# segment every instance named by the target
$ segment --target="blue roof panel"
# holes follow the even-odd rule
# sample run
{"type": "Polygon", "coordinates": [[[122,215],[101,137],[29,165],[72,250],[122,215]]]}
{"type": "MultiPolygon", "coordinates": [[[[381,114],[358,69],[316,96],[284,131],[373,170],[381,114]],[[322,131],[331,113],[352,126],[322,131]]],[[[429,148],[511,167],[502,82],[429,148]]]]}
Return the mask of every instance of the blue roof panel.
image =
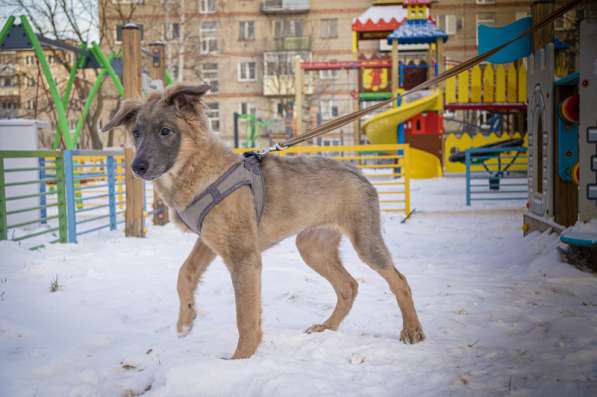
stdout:
{"type": "Polygon", "coordinates": [[[448,40],[448,35],[432,21],[428,19],[423,19],[419,20],[407,20],[405,21],[387,37],[388,44],[391,44],[392,40],[397,39],[399,44],[429,44],[441,39],[445,42],[448,40]]]}

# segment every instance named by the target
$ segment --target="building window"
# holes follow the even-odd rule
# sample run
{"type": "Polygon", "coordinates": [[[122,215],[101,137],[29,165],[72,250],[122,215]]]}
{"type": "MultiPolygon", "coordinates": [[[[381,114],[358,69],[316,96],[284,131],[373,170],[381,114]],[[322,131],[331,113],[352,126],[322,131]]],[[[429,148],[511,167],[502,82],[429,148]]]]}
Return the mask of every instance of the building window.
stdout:
{"type": "Polygon", "coordinates": [[[215,102],[206,103],[206,111],[205,113],[208,121],[208,125],[211,131],[215,132],[219,132],[220,130],[219,107],[219,103],[215,102]]]}
{"type": "Polygon", "coordinates": [[[275,37],[279,38],[284,37],[302,37],[304,32],[303,26],[303,21],[298,19],[281,19],[275,20],[274,27],[274,33],[275,37]]]}
{"type": "Polygon", "coordinates": [[[479,26],[483,25],[488,26],[495,26],[495,14],[491,13],[486,13],[488,14],[478,14],[476,17],[476,44],[479,45],[479,40],[478,36],[479,26]]]}
{"type": "Polygon", "coordinates": [[[167,25],[166,34],[166,39],[169,40],[175,40],[180,38],[180,24],[178,23],[170,23],[167,25]]]}
{"type": "Polygon", "coordinates": [[[240,21],[239,24],[239,40],[244,41],[251,41],[255,40],[255,21],[240,21]]]}
{"type": "Polygon", "coordinates": [[[35,101],[32,99],[28,99],[26,103],[26,109],[29,110],[34,110],[35,106],[35,101]]]}
{"type": "Polygon", "coordinates": [[[324,100],[320,101],[320,110],[321,116],[323,120],[328,120],[338,116],[338,108],[334,101],[335,100],[324,100]]]}
{"type": "Polygon", "coordinates": [[[294,102],[294,101],[290,99],[288,100],[274,102],[274,111],[277,116],[281,118],[291,118],[293,114],[294,102]]]}
{"type": "Polygon", "coordinates": [[[200,38],[201,42],[200,53],[203,54],[207,54],[215,52],[218,50],[218,46],[217,33],[218,26],[216,21],[205,21],[201,23],[200,32],[200,38]]]}
{"type": "Polygon", "coordinates": [[[35,78],[31,77],[26,77],[26,85],[29,87],[34,87],[36,86],[36,82],[35,78]]]}
{"type": "MultiPolygon", "coordinates": [[[[122,42],[123,36],[123,26],[125,25],[119,24],[115,26],[115,41],[119,43],[122,42]]],[[[141,35],[141,41],[143,41],[144,37],[144,28],[142,24],[137,24],[139,27],[141,35]]]]}
{"type": "Polygon", "coordinates": [[[202,14],[206,14],[215,13],[217,9],[217,4],[216,0],[199,0],[199,12],[202,14]]]}
{"type": "Polygon", "coordinates": [[[256,62],[250,61],[248,62],[243,62],[239,63],[238,68],[238,80],[242,82],[256,81],[256,62]]]}
{"type": "Polygon", "coordinates": [[[25,64],[30,65],[34,65],[36,61],[36,60],[35,56],[31,55],[29,56],[24,57],[24,60],[25,64]]]}
{"type": "Polygon", "coordinates": [[[256,106],[254,103],[248,102],[241,102],[240,105],[240,114],[249,114],[256,115],[257,111],[256,106]]]}
{"type": "Polygon", "coordinates": [[[339,70],[335,69],[332,69],[328,70],[321,70],[319,73],[319,77],[323,80],[328,80],[337,79],[339,75],[339,70]]]}
{"type": "Polygon", "coordinates": [[[341,144],[341,140],[336,138],[321,138],[321,140],[320,145],[325,146],[340,146],[341,144]]]}
{"type": "Polygon", "coordinates": [[[440,18],[440,26],[448,35],[452,35],[456,34],[460,27],[458,25],[458,17],[455,15],[441,15],[440,18]]]}
{"type": "Polygon", "coordinates": [[[201,77],[204,82],[210,85],[212,93],[217,93],[219,90],[219,80],[218,63],[203,63],[201,66],[201,77]]]}
{"type": "Polygon", "coordinates": [[[12,77],[10,76],[8,77],[0,77],[0,86],[3,87],[12,87],[16,86],[15,81],[16,80],[12,77]]]}
{"type": "Polygon", "coordinates": [[[338,18],[327,18],[325,19],[321,19],[321,23],[320,38],[338,38],[338,18]]]}

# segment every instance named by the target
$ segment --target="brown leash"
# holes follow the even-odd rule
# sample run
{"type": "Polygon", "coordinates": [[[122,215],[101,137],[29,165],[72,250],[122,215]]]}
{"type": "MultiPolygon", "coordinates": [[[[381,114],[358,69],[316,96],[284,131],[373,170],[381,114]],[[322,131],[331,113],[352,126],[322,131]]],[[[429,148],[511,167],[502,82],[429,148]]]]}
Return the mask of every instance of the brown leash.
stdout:
{"type": "Polygon", "coordinates": [[[579,4],[583,0],[573,0],[553,12],[540,22],[532,26],[515,38],[504,43],[482,54],[478,55],[463,62],[451,69],[445,71],[434,78],[426,81],[399,95],[395,95],[384,101],[357,111],[341,116],[323,124],[320,126],[309,130],[305,133],[277,144],[269,148],[256,153],[260,157],[272,151],[281,151],[287,148],[322,135],[346,125],[354,121],[371,112],[381,108],[395,101],[399,96],[403,97],[431,87],[468,69],[480,63],[489,57],[518,40],[550,23],[579,4]]]}

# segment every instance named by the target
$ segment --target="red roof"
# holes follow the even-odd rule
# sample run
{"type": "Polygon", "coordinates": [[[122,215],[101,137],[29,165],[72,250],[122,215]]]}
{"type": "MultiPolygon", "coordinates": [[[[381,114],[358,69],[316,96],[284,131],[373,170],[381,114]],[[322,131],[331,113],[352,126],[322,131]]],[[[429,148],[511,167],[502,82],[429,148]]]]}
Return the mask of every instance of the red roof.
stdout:
{"type": "Polygon", "coordinates": [[[406,16],[406,10],[400,6],[390,5],[392,6],[372,6],[365,12],[353,20],[352,30],[358,32],[390,32],[396,29],[401,23],[406,16]]]}

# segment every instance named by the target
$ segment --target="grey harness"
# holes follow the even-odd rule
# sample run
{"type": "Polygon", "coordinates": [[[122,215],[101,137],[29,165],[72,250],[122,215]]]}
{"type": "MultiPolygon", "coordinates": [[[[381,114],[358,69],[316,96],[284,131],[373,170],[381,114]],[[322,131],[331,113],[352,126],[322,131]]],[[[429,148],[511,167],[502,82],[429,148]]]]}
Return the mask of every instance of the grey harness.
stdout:
{"type": "Polygon", "coordinates": [[[182,212],[178,212],[179,216],[190,230],[200,235],[203,222],[210,210],[232,193],[243,186],[249,186],[251,189],[258,222],[259,223],[263,214],[265,199],[265,192],[264,181],[260,165],[260,158],[256,155],[249,155],[239,162],[230,167],[227,171],[195,198],[182,212]]]}

